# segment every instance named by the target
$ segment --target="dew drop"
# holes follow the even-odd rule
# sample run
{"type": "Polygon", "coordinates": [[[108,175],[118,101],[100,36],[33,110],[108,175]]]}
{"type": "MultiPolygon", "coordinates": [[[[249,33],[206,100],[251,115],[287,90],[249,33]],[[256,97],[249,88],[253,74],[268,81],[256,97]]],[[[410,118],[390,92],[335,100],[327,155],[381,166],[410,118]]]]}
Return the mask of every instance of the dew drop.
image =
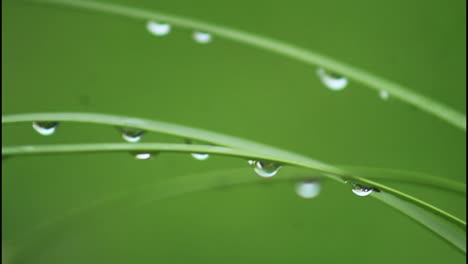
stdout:
{"type": "Polygon", "coordinates": [[[379,97],[383,100],[388,100],[389,98],[389,93],[387,91],[383,90],[382,89],[379,93],[379,97]]]}
{"type": "Polygon", "coordinates": [[[249,165],[250,163],[254,168],[254,170],[259,176],[267,178],[272,177],[277,174],[281,167],[282,166],[278,164],[270,161],[249,161],[249,165]]]}
{"type": "Polygon", "coordinates": [[[360,196],[366,196],[370,195],[373,191],[373,188],[363,186],[359,184],[353,184],[352,192],[357,195],[360,196]]]}
{"type": "MultiPolygon", "coordinates": [[[[191,153],[191,155],[194,159],[199,160],[205,160],[209,158],[209,154],[203,153],[191,153]]],[[[192,141],[189,139],[187,139],[185,140],[186,144],[192,144],[192,141]]]]}
{"type": "Polygon", "coordinates": [[[210,43],[212,40],[212,35],[208,33],[196,31],[193,34],[193,38],[197,43],[204,44],[210,43]]]}
{"type": "Polygon", "coordinates": [[[142,138],[145,131],[136,129],[127,129],[123,128],[121,129],[122,137],[125,141],[132,143],[139,142],[142,138]]]}
{"type": "Polygon", "coordinates": [[[142,153],[138,153],[134,154],[135,158],[135,159],[140,160],[147,160],[151,158],[152,156],[152,154],[150,153],[144,152],[142,153]]]}
{"type": "Polygon", "coordinates": [[[40,135],[47,136],[54,134],[59,124],[58,122],[53,122],[47,121],[41,122],[43,121],[39,122],[33,122],[32,126],[40,135]]]}
{"type": "Polygon", "coordinates": [[[253,160],[249,160],[247,161],[249,165],[253,166],[255,163],[255,161],[253,160]]]}
{"type": "Polygon", "coordinates": [[[322,68],[318,68],[317,70],[317,74],[320,79],[325,86],[331,90],[335,91],[339,91],[344,89],[348,84],[348,80],[347,78],[333,73],[327,72],[322,68]]]}
{"type": "Polygon", "coordinates": [[[205,160],[209,158],[209,154],[195,153],[191,153],[191,156],[196,159],[199,160],[205,160]]]}
{"type": "Polygon", "coordinates": [[[304,181],[296,185],[296,193],[301,197],[305,199],[310,199],[315,197],[318,196],[321,190],[321,186],[319,182],[317,181],[304,181]]]}
{"type": "Polygon", "coordinates": [[[147,24],[147,30],[152,34],[156,36],[164,36],[170,33],[171,29],[171,25],[166,23],[160,23],[152,21],[149,21],[147,24]]]}

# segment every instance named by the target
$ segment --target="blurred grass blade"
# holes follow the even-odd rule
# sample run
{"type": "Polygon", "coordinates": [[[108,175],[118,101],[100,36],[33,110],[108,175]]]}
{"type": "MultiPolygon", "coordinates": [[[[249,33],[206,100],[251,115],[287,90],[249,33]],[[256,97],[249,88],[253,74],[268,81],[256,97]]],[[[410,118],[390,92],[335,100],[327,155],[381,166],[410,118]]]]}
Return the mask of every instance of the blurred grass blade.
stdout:
{"type": "Polygon", "coordinates": [[[446,220],[438,215],[407,201],[389,193],[384,192],[374,193],[374,197],[379,200],[400,211],[433,232],[437,235],[451,244],[466,255],[466,229],[449,221],[446,220]]]}
{"type": "MultiPolygon", "coordinates": [[[[65,235],[67,231],[79,232],[81,227],[92,214],[91,220],[96,218],[95,214],[107,215],[114,210],[128,210],[133,207],[140,211],[141,206],[150,206],[157,202],[205,191],[222,190],[228,188],[235,188],[257,184],[265,184],[265,179],[256,176],[250,168],[231,169],[186,175],[169,179],[163,182],[157,181],[151,184],[146,184],[125,193],[120,193],[107,198],[100,199],[69,211],[60,217],[50,219],[23,236],[25,243],[18,255],[21,259],[25,257],[35,256],[35,252],[43,251],[52,243],[60,243],[60,239],[65,235]],[[72,226],[74,230],[66,230],[72,226]],[[44,244],[46,240],[50,242],[44,244]],[[55,237],[51,238],[52,233],[55,237]]],[[[412,204],[389,193],[374,193],[370,196],[380,200],[412,218],[463,252],[463,244],[466,239],[466,233],[462,232],[463,228],[452,223],[446,219],[435,215],[431,212],[417,205],[412,204]]],[[[276,184],[306,180],[313,180],[323,177],[323,175],[306,169],[294,167],[288,167],[283,170],[281,174],[269,180],[267,184],[276,184]]]]}
{"type": "Polygon", "coordinates": [[[315,52],[292,45],[291,44],[245,32],[192,19],[159,12],[155,12],[144,9],[133,8],[115,4],[76,0],[37,0],[33,2],[56,4],[89,10],[124,16],[137,19],[164,21],[176,26],[208,32],[217,36],[249,45],[300,61],[313,66],[319,66],[344,76],[378,91],[385,90],[392,96],[412,105],[447,122],[452,125],[466,131],[466,116],[462,113],[460,113],[448,106],[412,91],[408,88],[377,76],[365,71],[338,61],[315,52]]]}

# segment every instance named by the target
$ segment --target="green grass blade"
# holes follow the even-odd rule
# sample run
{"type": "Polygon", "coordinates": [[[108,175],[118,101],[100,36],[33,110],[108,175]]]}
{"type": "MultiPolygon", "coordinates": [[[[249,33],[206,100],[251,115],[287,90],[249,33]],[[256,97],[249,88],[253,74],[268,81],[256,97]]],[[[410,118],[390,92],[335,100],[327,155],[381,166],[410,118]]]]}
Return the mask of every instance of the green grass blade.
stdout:
{"type": "Polygon", "coordinates": [[[388,181],[403,182],[407,183],[420,185],[438,189],[445,190],[456,193],[463,196],[466,196],[466,184],[441,177],[433,176],[426,173],[393,169],[364,167],[340,165],[339,167],[349,172],[354,175],[359,175],[362,177],[369,179],[376,179],[380,181],[388,181]]]}
{"type": "Polygon", "coordinates": [[[445,221],[440,215],[434,214],[429,211],[399,197],[386,192],[382,192],[374,194],[375,198],[385,203],[403,213],[422,225],[423,226],[451,244],[463,253],[466,254],[466,229],[449,221],[445,221]]]}
{"type": "MultiPolygon", "coordinates": [[[[444,216],[450,214],[423,202],[415,203],[418,199],[404,193],[385,187],[381,185],[381,189],[386,191],[374,192],[371,196],[398,210],[428,229],[452,245],[466,255],[466,224],[461,220],[453,216],[456,221],[448,221],[444,216]]],[[[157,187],[159,191],[143,192],[138,200],[143,200],[145,203],[196,192],[257,183],[263,180],[250,176],[248,171],[243,172],[239,169],[238,171],[213,173],[201,175],[196,177],[192,176],[176,178],[172,180],[167,185],[160,185],[157,187]]],[[[278,181],[306,179],[315,177],[307,177],[303,176],[305,172],[298,170],[292,170],[287,174],[278,176],[278,181]]],[[[376,183],[367,181],[374,186],[380,185],[376,183]]]]}
{"type": "Polygon", "coordinates": [[[57,121],[86,123],[115,126],[113,127],[130,127],[151,132],[157,132],[200,141],[233,148],[240,150],[249,150],[255,153],[264,155],[281,157],[285,163],[294,164],[300,166],[300,164],[307,164],[322,171],[326,171],[331,173],[344,174],[344,171],[314,159],[252,141],[205,130],[188,127],[160,121],[121,116],[91,113],[34,113],[30,114],[19,114],[2,116],[2,124],[7,124],[24,122],[45,121],[57,121]]]}
{"type": "MultiPolygon", "coordinates": [[[[124,152],[135,152],[139,153],[144,152],[156,153],[163,152],[186,153],[203,153],[221,155],[250,159],[275,161],[282,164],[297,165],[295,164],[285,163],[284,160],[270,155],[258,154],[245,150],[240,150],[224,147],[202,145],[163,143],[140,143],[136,144],[126,143],[100,143],[98,144],[66,144],[27,146],[12,146],[2,147],[2,156],[11,157],[16,156],[39,155],[66,154],[93,153],[124,152]]],[[[449,191],[462,195],[466,195],[466,184],[450,180],[421,173],[387,169],[362,167],[338,166],[351,175],[358,175],[362,178],[408,183],[449,191]]],[[[322,172],[331,173],[318,168],[308,168],[322,172]]]]}
{"type": "Polygon", "coordinates": [[[150,11],[143,9],[133,8],[115,4],[76,0],[37,0],[38,3],[49,3],[118,15],[141,20],[150,20],[163,21],[184,28],[195,29],[212,33],[219,37],[249,45],[311,65],[315,66],[319,66],[334,72],[338,73],[377,91],[384,90],[388,92],[392,97],[397,98],[445,121],[454,126],[466,131],[466,115],[455,110],[448,106],[410,90],[409,88],[377,76],[365,71],[330,58],[318,53],[276,40],[237,30],[222,26],[213,25],[206,22],[159,12],[150,11]]]}
{"type": "MultiPolygon", "coordinates": [[[[149,131],[160,132],[168,134],[210,142],[225,147],[195,146],[175,144],[174,150],[192,152],[204,152],[265,159],[320,171],[326,176],[335,180],[350,179],[363,183],[389,193],[407,202],[424,209],[440,218],[453,223],[461,228],[466,229],[466,223],[454,216],[422,201],[379,183],[353,175],[348,171],[339,168],[311,158],[247,140],[208,131],[162,122],[133,118],[108,115],[81,113],[40,113],[36,114],[21,114],[2,117],[2,124],[39,121],[60,121],[93,123],[116,126],[140,128],[149,131]]],[[[42,149],[38,146],[26,146],[21,149],[17,147],[2,148],[2,155],[26,153],[52,153],[56,150],[74,152],[73,146],[46,146],[42,149]]],[[[135,150],[144,146],[140,144],[107,144],[105,148],[91,144],[76,148],[77,151],[89,151],[94,152],[99,151],[120,150],[121,147],[124,151],[135,150]]],[[[155,145],[146,145],[145,150],[159,150],[163,149],[169,150],[173,147],[169,144],[159,144],[155,145]]],[[[434,226],[424,225],[430,229],[434,226]]],[[[445,238],[449,243],[451,238],[445,238]]],[[[444,235],[443,231],[437,233],[444,235]]],[[[456,242],[450,244],[457,246],[456,242]]]]}
{"type": "MultiPolygon", "coordinates": [[[[66,228],[73,226],[75,230],[91,214],[97,213],[98,208],[102,214],[103,207],[109,207],[113,203],[118,204],[119,208],[123,206],[121,201],[125,201],[125,207],[132,207],[151,206],[157,202],[205,191],[221,190],[227,188],[235,188],[257,184],[265,184],[265,180],[255,175],[250,168],[230,169],[205,173],[191,174],[140,187],[126,193],[121,193],[105,198],[97,200],[89,204],[71,210],[59,217],[51,219],[39,225],[31,231],[23,235],[23,240],[27,243],[23,245],[18,257],[35,256],[29,251],[44,250],[44,248],[37,246],[42,244],[44,238],[55,233],[59,238],[66,228]]],[[[437,217],[419,206],[414,205],[391,194],[374,193],[370,196],[378,199],[409,216],[438,235],[458,249],[462,249],[463,243],[466,239],[466,233],[462,229],[443,218],[437,217]]],[[[279,175],[268,180],[268,184],[273,184],[318,179],[324,176],[302,168],[288,167],[279,175]]]]}

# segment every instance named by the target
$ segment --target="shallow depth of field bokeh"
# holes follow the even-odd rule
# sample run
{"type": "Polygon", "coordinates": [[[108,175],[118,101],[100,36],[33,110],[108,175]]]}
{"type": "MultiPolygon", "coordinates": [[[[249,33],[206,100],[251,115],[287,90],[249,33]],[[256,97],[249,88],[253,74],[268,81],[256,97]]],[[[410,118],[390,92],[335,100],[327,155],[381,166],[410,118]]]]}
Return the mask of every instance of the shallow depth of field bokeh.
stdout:
{"type": "MultiPolygon", "coordinates": [[[[146,22],[111,15],[9,0],[2,0],[2,115],[25,112],[53,112],[72,111],[110,113],[166,121],[238,136],[293,151],[336,165],[353,165],[413,170],[465,182],[466,166],[466,133],[395,99],[381,100],[376,92],[351,81],[347,88],[338,92],[328,90],[317,79],[316,68],[261,50],[214,37],[212,43],[201,45],[192,41],[192,31],[175,27],[167,37],[156,37],[146,31],[146,22]]],[[[21,252],[24,263],[377,263],[463,263],[465,256],[412,220],[374,199],[353,195],[348,186],[325,181],[317,199],[305,200],[296,196],[292,183],[251,185],[189,194],[131,209],[122,204],[109,204],[91,212],[76,215],[74,219],[38,239],[33,232],[39,225],[74,209],[131,189],[187,174],[248,166],[244,160],[225,157],[214,157],[200,162],[184,154],[161,154],[149,161],[139,161],[124,153],[88,155],[39,156],[8,159],[2,162],[2,250],[13,259],[21,252]],[[34,246],[25,247],[32,240],[34,246]]],[[[310,49],[397,82],[466,114],[466,1],[404,1],[329,1],[325,0],[257,1],[246,0],[230,1],[201,0],[197,1],[107,0],[112,2],[185,16],[235,28],[285,41],[310,49]]],[[[30,124],[2,126],[2,145],[108,142],[122,142],[118,132],[109,127],[63,123],[52,137],[43,137],[33,131],[30,124]]],[[[403,184],[388,183],[444,209],[465,220],[466,197],[442,191],[403,184]]],[[[143,142],[179,142],[170,136],[147,134],[143,142]]]]}

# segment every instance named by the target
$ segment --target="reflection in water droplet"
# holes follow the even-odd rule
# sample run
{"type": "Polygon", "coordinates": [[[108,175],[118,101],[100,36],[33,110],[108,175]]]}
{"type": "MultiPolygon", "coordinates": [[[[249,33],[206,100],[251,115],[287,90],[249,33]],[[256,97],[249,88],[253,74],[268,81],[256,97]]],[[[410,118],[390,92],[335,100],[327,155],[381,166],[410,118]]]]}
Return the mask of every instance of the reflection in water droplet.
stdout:
{"type": "Polygon", "coordinates": [[[367,196],[369,195],[373,192],[373,188],[363,186],[359,184],[353,184],[352,192],[359,196],[367,196]]]}
{"type": "Polygon", "coordinates": [[[128,142],[135,143],[135,142],[139,142],[142,138],[145,131],[136,129],[129,129],[121,128],[120,130],[122,134],[122,138],[128,142]]]}
{"type": "Polygon", "coordinates": [[[134,154],[135,158],[139,160],[147,160],[151,158],[152,157],[151,153],[138,153],[134,154]]]}
{"type": "Polygon", "coordinates": [[[336,91],[342,90],[346,87],[348,83],[348,79],[346,77],[340,76],[336,74],[327,72],[322,68],[318,68],[317,70],[317,74],[320,79],[325,86],[331,90],[336,91]]]}
{"type": "Polygon", "coordinates": [[[171,25],[164,23],[160,23],[152,21],[149,21],[147,24],[147,28],[150,33],[156,36],[163,36],[169,34],[171,30],[171,25]]]}
{"type": "Polygon", "coordinates": [[[47,136],[54,134],[59,124],[60,123],[56,122],[45,121],[43,122],[33,122],[32,126],[40,135],[47,136]]]}
{"type": "Polygon", "coordinates": [[[296,189],[296,193],[301,197],[306,199],[310,199],[315,197],[319,195],[321,188],[321,184],[317,181],[305,181],[298,184],[297,183],[296,189]]]}
{"type": "Polygon", "coordinates": [[[387,91],[383,90],[382,89],[379,93],[379,97],[383,100],[388,100],[389,98],[389,93],[387,91]]]}
{"type": "Polygon", "coordinates": [[[248,164],[252,166],[256,163],[255,162],[254,160],[248,160],[248,164]]]}
{"type": "Polygon", "coordinates": [[[273,162],[267,161],[249,161],[249,165],[250,163],[254,168],[254,170],[259,176],[267,178],[272,177],[277,174],[281,167],[282,166],[278,164],[273,162]]]}
{"type": "Polygon", "coordinates": [[[193,38],[197,43],[204,44],[210,43],[212,40],[212,35],[208,33],[196,31],[196,32],[193,33],[193,38]]]}

